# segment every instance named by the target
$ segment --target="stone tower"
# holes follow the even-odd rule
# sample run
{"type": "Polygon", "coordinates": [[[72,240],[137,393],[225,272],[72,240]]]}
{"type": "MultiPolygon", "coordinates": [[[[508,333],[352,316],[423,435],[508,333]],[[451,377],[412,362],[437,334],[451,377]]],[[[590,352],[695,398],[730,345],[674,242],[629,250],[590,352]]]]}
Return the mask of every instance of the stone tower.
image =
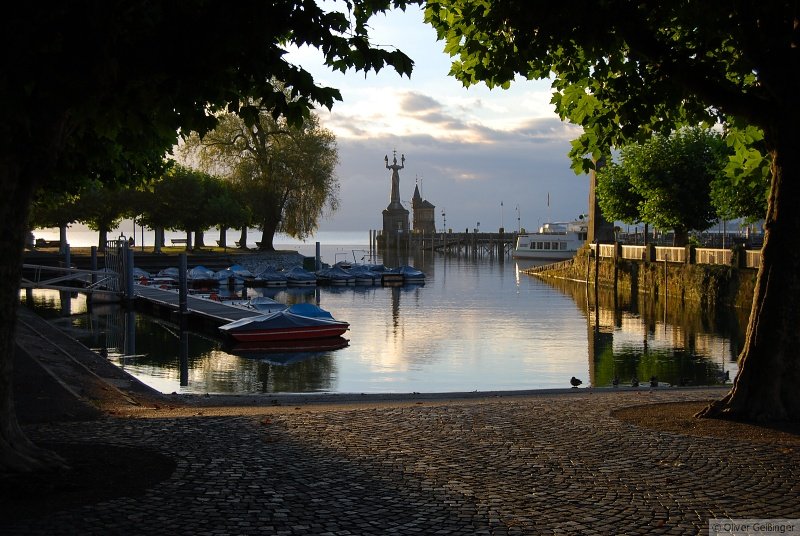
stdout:
{"type": "Polygon", "coordinates": [[[415,191],[412,199],[413,219],[413,233],[422,233],[430,235],[435,233],[435,216],[434,214],[435,206],[426,200],[423,200],[420,194],[418,185],[415,185],[415,191]]]}
{"type": "Polygon", "coordinates": [[[405,157],[401,154],[401,162],[398,166],[396,155],[396,151],[393,151],[393,162],[390,166],[388,156],[385,156],[385,163],[386,169],[392,170],[391,183],[390,203],[383,211],[383,235],[386,240],[395,240],[399,235],[406,236],[409,231],[409,211],[403,207],[400,201],[399,188],[399,170],[404,168],[404,163],[405,157]]]}

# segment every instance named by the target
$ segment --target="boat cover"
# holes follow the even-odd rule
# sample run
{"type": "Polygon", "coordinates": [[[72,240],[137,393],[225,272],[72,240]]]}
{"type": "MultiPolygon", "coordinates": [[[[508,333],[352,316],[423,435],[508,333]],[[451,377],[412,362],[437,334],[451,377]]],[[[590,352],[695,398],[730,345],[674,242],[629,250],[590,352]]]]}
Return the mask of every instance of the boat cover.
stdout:
{"type": "Polygon", "coordinates": [[[287,309],[262,315],[245,318],[220,326],[219,329],[230,334],[254,331],[286,330],[297,329],[300,333],[303,328],[332,325],[346,326],[347,322],[335,321],[330,313],[312,304],[294,304],[287,309]]]}

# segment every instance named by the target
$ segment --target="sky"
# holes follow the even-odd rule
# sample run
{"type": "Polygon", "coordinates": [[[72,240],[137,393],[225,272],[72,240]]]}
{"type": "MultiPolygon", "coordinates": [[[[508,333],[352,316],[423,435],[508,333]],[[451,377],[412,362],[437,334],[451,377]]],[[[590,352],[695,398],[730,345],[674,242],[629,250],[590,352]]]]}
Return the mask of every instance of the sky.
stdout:
{"type": "Polygon", "coordinates": [[[587,211],[588,176],[573,173],[567,156],[571,140],[579,136],[579,128],[560,121],[549,102],[552,94],[548,81],[517,80],[509,90],[489,89],[483,84],[467,88],[448,75],[451,59],[443,52],[444,42],[437,42],[435,30],[424,24],[421,10],[414,8],[372,18],[372,43],[401,49],[415,62],[410,80],[388,67],[379,73],[333,72],[322,64],[321,55],[314,49],[290,50],[289,59],[312,73],[318,83],[339,89],[344,100],[335,104],[330,112],[324,108],[317,110],[323,125],[336,135],[340,162],[337,172],[340,185],[340,208],[320,221],[320,231],[356,231],[382,228],[382,211],[389,203],[391,170],[385,168],[384,156],[405,155],[405,168],[400,171],[400,200],[410,212],[413,190],[418,183],[423,198],[436,205],[436,229],[449,228],[456,232],[478,228],[487,233],[502,227],[509,231],[522,227],[531,230],[548,221],[568,221],[587,211]]]}

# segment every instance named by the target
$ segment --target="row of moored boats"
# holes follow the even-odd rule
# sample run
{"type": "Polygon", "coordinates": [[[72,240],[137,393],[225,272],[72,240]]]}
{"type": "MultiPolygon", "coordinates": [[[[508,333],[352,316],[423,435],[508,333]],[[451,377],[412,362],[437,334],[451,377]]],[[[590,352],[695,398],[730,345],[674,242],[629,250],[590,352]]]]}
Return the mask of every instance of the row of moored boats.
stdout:
{"type": "MultiPolygon", "coordinates": [[[[240,265],[234,265],[219,271],[215,271],[203,266],[197,266],[187,270],[186,276],[188,285],[194,288],[211,287],[219,285],[239,285],[257,287],[306,286],[323,285],[370,285],[418,283],[424,283],[426,277],[423,272],[409,266],[403,266],[396,268],[388,268],[382,265],[338,263],[314,272],[306,270],[299,266],[284,270],[269,266],[262,267],[254,272],[240,265]]],[[[166,286],[177,285],[180,274],[178,268],[166,268],[154,275],[137,268],[133,275],[140,284],[166,286]]]]}

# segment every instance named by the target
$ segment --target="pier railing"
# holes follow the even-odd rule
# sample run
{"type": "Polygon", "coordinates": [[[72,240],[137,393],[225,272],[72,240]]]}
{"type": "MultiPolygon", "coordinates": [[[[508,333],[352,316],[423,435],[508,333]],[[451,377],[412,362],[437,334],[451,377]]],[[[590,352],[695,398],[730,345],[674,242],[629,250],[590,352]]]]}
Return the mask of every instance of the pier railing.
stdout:
{"type": "Polygon", "coordinates": [[[453,232],[439,233],[412,233],[407,236],[408,243],[411,248],[438,251],[443,253],[459,255],[492,256],[509,256],[513,252],[517,236],[516,232],[507,233],[503,232],[492,233],[470,232],[457,233],[453,232]]]}
{"type": "Polygon", "coordinates": [[[757,250],[705,248],[700,248],[693,246],[680,247],[627,245],[615,243],[616,244],[590,244],[591,249],[601,258],[618,258],[631,260],[658,261],[662,262],[686,264],[735,265],[742,268],[751,268],[755,269],[759,267],[761,252],[757,250]]]}

